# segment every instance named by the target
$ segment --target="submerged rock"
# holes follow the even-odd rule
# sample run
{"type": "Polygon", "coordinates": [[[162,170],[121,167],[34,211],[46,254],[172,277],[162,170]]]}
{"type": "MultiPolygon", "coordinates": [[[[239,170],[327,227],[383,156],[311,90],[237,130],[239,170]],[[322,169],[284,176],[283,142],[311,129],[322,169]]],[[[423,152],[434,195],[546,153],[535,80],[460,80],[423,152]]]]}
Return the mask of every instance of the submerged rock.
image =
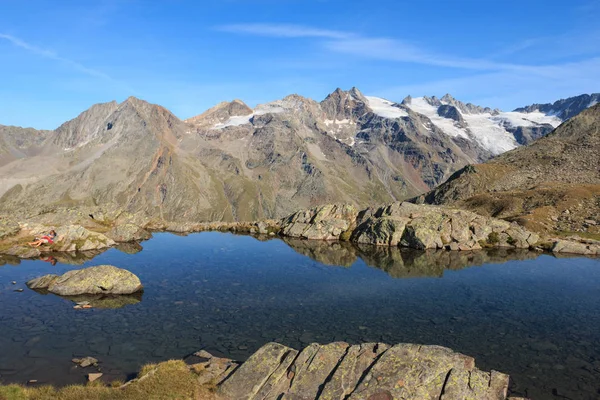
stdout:
{"type": "Polygon", "coordinates": [[[81,367],[84,368],[88,367],[92,365],[95,365],[99,362],[96,358],[88,356],[89,357],[79,358],[75,358],[71,361],[77,364],[81,367]]]}
{"type": "Polygon", "coordinates": [[[351,346],[343,341],[324,345],[312,344],[300,352],[276,343],[269,343],[257,351],[218,387],[218,392],[226,398],[239,399],[399,399],[415,400],[436,399],[452,400],[474,399],[505,400],[507,395],[509,376],[495,371],[487,372],[476,369],[474,359],[444,347],[409,344],[390,346],[379,343],[369,343],[351,346]]]}
{"type": "Polygon", "coordinates": [[[52,293],[64,296],[74,296],[84,294],[131,294],[140,291],[143,287],[138,277],[129,271],[108,265],[102,265],[84,269],[69,271],[61,276],[53,275],[48,275],[33,279],[27,282],[27,286],[32,289],[44,289],[52,293]]]}

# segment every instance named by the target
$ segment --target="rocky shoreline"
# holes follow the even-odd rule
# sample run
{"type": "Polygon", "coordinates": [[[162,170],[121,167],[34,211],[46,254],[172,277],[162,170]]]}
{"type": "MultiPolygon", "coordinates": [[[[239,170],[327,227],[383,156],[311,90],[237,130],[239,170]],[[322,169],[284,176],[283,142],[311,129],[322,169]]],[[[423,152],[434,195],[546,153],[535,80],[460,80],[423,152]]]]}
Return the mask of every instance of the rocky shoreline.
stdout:
{"type": "MultiPolygon", "coordinates": [[[[300,351],[277,343],[267,343],[241,364],[231,359],[215,357],[203,349],[184,359],[185,364],[179,361],[169,361],[143,368],[135,379],[120,385],[105,386],[98,365],[98,360],[91,357],[72,360],[82,368],[93,366],[87,375],[89,382],[96,381],[93,386],[81,387],[79,396],[86,396],[85,390],[94,390],[94,398],[138,398],[140,391],[151,390],[150,394],[161,398],[152,381],[165,382],[161,385],[181,381],[183,377],[191,378],[191,387],[176,387],[167,392],[170,398],[179,398],[269,400],[279,399],[306,400],[316,399],[419,400],[435,399],[450,400],[468,399],[489,400],[525,399],[508,396],[510,376],[496,371],[487,372],[477,369],[473,358],[453,351],[445,347],[408,344],[365,343],[353,345],[343,342],[336,342],[327,344],[312,343],[300,351]],[[168,377],[164,376],[165,368],[173,367],[174,363],[179,367],[172,369],[168,377]]],[[[7,386],[15,393],[24,392],[22,398],[29,398],[36,390],[34,381],[32,389],[16,385],[7,386]]],[[[68,392],[77,386],[57,390],[56,398],[60,398],[61,390],[68,392]]],[[[3,389],[0,385],[0,395],[3,389]]]]}
{"type": "Polygon", "coordinates": [[[430,249],[441,249],[453,251],[475,251],[484,248],[503,248],[526,249],[562,254],[600,255],[600,241],[576,237],[563,238],[543,237],[516,224],[499,219],[482,216],[469,211],[446,207],[397,202],[382,207],[359,210],[348,204],[331,204],[297,212],[280,220],[267,220],[255,222],[215,222],[209,223],[144,221],[133,216],[111,222],[106,219],[99,219],[99,213],[86,215],[76,212],[77,218],[64,219],[64,224],[55,228],[58,235],[56,242],[52,245],[33,248],[25,245],[32,238],[43,234],[56,225],[49,222],[57,220],[46,218],[45,224],[32,222],[18,223],[6,217],[0,217],[0,255],[11,256],[21,259],[37,258],[52,253],[69,254],[98,251],[116,246],[127,252],[140,251],[139,242],[151,238],[153,232],[169,232],[183,234],[207,231],[221,231],[311,240],[348,242],[386,247],[403,247],[423,250],[430,249]]]}

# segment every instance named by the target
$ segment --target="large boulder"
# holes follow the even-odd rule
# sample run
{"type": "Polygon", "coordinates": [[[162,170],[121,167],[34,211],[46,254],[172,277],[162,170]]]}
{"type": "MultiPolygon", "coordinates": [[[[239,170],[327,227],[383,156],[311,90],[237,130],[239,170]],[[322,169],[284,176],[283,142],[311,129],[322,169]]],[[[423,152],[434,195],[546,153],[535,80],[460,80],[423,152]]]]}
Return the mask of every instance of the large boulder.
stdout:
{"type": "Polygon", "coordinates": [[[576,241],[568,240],[559,240],[554,243],[552,248],[552,252],[557,253],[579,254],[586,255],[600,255],[600,245],[589,244],[576,241]]]}
{"type": "Polygon", "coordinates": [[[115,245],[115,241],[111,239],[103,234],[91,231],[79,225],[68,225],[56,229],[57,235],[55,242],[51,247],[53,251],[68,251],[66,252],[93,250],[107,248],[115,245]]]}
{"type": "Polygon", "coordinates": [[[342,342],[323,345],[311,344],[300,352],[276,343],[269,343],[262,347],[218,386],[218,393],[229,399],[355,399],[460,400],[467,399],[500,400],[506,399],[509,381],[509,376],[495,371],[487,372],[476,369],[474,359],[443,347],[402,344],[391,346],[380,343],[368,343],[352,346],[342,342]]]}
{"type": "Polygon", "coordinates": [[[281,221],[282,233],[284,236],[318,240],[337,240],[343,237],[344,234],[349,234],[356,224],[357,211],[354,206],[345,204],[331,204],[295,213],[281,221]]]}
{"type": "Polygon", "coordinates": [[[32,289],[44,289],[52,293],[64,296],[73,296],[85,294],[114,294],[118,295],[127,294],[131,294],[140,291],[143,287],[138,277],[129,271],[108,265],[102,265],[78,270],[69,271],[60,276],[56,275],[48,275],[33,279],[27,282],[27,286],[32,289]]]}

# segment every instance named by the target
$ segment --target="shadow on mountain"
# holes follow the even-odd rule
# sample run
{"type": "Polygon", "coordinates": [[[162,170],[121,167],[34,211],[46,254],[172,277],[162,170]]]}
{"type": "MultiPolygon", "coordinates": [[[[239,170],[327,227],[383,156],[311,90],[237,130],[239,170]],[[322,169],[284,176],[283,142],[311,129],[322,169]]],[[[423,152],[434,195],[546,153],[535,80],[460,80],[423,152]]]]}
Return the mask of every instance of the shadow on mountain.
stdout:
{"type": "Polygon", "coordinates": [[[508,249],[494,249],[466,252],[439,250],[417,250],[405,248],[356,244],[345,242],[333,242],[287,239],[282,240],[295,251],[323,264],[348,267],[355,263],[360,258],[369,266],[382,270],[394,278],[442,277],[446,270],[459,270],[470,267],[493,263],[502,263],[514,260],[528,260],[538,258],[540,253],[526,250],[508,249]]]}

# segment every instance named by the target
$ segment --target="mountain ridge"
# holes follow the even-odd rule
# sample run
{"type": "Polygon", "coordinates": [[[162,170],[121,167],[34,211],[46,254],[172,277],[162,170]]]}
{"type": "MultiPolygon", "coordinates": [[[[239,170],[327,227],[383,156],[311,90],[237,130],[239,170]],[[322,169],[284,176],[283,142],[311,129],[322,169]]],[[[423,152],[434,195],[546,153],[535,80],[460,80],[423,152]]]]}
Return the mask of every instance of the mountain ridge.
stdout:
{"type": "Polygon", "coordinates": [[[405,199],[430,190],[465,165],[483,162],[494,155],[470,130],[469,118],[488,119],[493,110],[462,103],[448,95],[430,102],[441,103],[431,116],[415,111],[414,107],[362,94],[356,87],[348,91],[337,89],[321,102],[295,95],[251,108],[239,100],[221,103],[201,114],[183,121],[163,107],[132,97],[120,103],[110,102],[95,105],[53,131],[28,131],[24,136],[33,136],[19,152],[6,153],[9,135],[0,136],[0,203],[5,211],[27,215],[58,214],[66,208],[99,209],[138,215],[145,220],[253,220],[283,216],[299,209],[326,203],[345,201],[360,207],[405,199]],[[443,125],[451,124],[458,133],[446,132],[443,125]]]}
{"type": "Polygon", "coordinates": [[[538,231],[575,231],[600,233],[600,147],[600,105],[597,104],[585,110],[565,123],[548,135],[530,144],[500,155],[483,164],[468,166],[458,171],[444,183],[416,200],[420,202],[458,206],[486,215],[514,220],[538,231]]]}

